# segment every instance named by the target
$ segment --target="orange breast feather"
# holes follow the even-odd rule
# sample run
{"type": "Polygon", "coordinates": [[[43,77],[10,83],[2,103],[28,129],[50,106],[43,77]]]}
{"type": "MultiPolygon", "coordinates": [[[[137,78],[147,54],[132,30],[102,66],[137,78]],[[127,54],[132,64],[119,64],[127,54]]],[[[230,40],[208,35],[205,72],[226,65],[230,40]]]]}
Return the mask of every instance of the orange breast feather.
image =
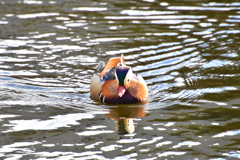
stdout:
{"type": "Polygon", "coordinates": [[[133,79],[134,80],[131,80],[130,86],[128,90],[129,94],[141,101],[146,101],[148,98],[148,89],[146,84],[141,82],[142,81],[138,81],[133,79]]]}
{"type": "Polygon", "coordinates": [[[101,93],[102,97],[104,97],[106,99],[118,98],[118,91],[115,84],[116,83],[115,80],[111,80],[107,81],[103,84],[101,93]]]}

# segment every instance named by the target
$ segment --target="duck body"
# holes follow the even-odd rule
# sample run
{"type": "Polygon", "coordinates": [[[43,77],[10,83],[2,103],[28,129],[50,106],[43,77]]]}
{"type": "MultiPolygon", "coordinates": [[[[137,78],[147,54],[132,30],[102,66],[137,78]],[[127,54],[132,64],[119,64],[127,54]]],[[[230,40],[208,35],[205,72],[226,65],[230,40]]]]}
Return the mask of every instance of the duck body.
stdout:
{"type": "Polygon", "coordinates": [[[139,100],[135,98],[128,93],[126,93],[121,97],[104,99],[103,97],[100,97],[100,101],[104,103],[111,104],[127,104],[138,103],[139,101],[139,100]]]}
{"type": "Polygon", "coordinates": [[[132,68],[130,66],[126,66],[124,59],[122,54],[121,58],[113,58],[109,60],[106,66],[102,69],[100,69],[100,74],[98,75],[94,74],[92,79],[90,88],[90,92],[91,98],[95,100],[99,100],[104,103],[111,104],[129,104],[141,102],[146,102],[148,98],[148,89],[146,84],[143,78],[140,76],[133,74],[132,68]],[[117,66],[120,61],[121,61],[121,66],[117,66]]]}

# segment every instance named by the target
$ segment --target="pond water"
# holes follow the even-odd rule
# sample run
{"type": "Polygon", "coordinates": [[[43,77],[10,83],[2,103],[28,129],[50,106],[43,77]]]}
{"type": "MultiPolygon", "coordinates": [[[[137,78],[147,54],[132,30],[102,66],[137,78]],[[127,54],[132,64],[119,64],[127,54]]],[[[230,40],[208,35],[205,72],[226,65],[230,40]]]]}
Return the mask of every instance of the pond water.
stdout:
{"type": "Polygon", "coordinates": [[[0,5],[0,140],[0,159],[12,160],[17,159],[112,159],[209,159],[213,160],[240,159],[240,24],[240,3],[236,0],[220,0],[216,1],[206,0],[172,0],[168,1],[150,0],[135,0],[125,1],[109,0],[103,1],[91,0],[87,1],[79,0],[1,0],[0,5]],[[134,72],[143,76],[149,88],[149,100],[148,104],[120,105],[107,105],[90,99],[90,82],[99,61],[106,61],[123,53],[127,64],[131,66],[134,72]]]}

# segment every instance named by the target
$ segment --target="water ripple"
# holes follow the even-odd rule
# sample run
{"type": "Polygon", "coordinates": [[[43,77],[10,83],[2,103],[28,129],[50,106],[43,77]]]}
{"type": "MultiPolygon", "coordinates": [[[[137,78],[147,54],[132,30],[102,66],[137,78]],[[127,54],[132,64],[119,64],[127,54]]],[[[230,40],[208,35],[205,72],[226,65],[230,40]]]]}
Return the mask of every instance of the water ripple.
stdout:
{"type": "MultiPolygon", "coordinates": [[[[10,121],[10,124],[12,129],[10,130],[5,131],[4,133],[11,132],[13,132],[25,130],[51,130],[56,129],[62,127],[69,127],[69,125],[78,125],[80,124],[76,121],[83,119],[89,119],[93,118],[93,115],[87,114],[81,114],[77,113],[79,114],[57,115],[59,116],[49,117],[52,119],[48,120],[45,120],[45,121],[37,119],[27,120],[14,120],[10,121]]],[[[81,135],[80,133],[79,135],[81,135]]]]}
{"type": "Polygon", "coordinates": [[[0,116],[1,134],[0,159],[159,159],[163,158],[168,159],[220,159],[239,158],[239,92],[240,66],[239,41],[240,3],[233,0],[226,2],[208,2],[201,0],[197,2],[172,1],[166,2],[159,2],[154,0],[132,1],[123,2],[114,0],[105,2],[91,1],[60,1],[26,0],[15,1],[4,0],[0,1],[0,10],[4,12],[0,20],[1,27],[0,40],[0,107],[2,112],[0,116]],[[113,57],[118,57],[123,53],[127,64],[131,66],[136,74],[140,74],[145,79],[149,89],[149,102],[143,105],[136,104],[119,106],[103,104],[90,98],[89,92],[91,77],[96,72],[96,67],[99,61],[107,61],[113,57]]]}

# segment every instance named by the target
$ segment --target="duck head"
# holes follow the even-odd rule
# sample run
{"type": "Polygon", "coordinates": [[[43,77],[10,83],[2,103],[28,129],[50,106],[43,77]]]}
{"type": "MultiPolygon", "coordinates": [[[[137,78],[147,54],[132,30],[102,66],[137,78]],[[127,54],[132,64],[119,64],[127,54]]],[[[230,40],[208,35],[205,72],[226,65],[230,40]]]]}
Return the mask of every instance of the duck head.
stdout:
{"type": "Polygon", "coordinates": [[[116,71],[115,75],[116,79],[115,84],[116,82],[116,89],[118,90],[118,94],[120,98],[121,97],[125,94],[126,90],[130,88],[131,84],[131,78],[133,74],[131,67],[127,66],[121,66],[117,68],[116,67],[116,71]]]}

